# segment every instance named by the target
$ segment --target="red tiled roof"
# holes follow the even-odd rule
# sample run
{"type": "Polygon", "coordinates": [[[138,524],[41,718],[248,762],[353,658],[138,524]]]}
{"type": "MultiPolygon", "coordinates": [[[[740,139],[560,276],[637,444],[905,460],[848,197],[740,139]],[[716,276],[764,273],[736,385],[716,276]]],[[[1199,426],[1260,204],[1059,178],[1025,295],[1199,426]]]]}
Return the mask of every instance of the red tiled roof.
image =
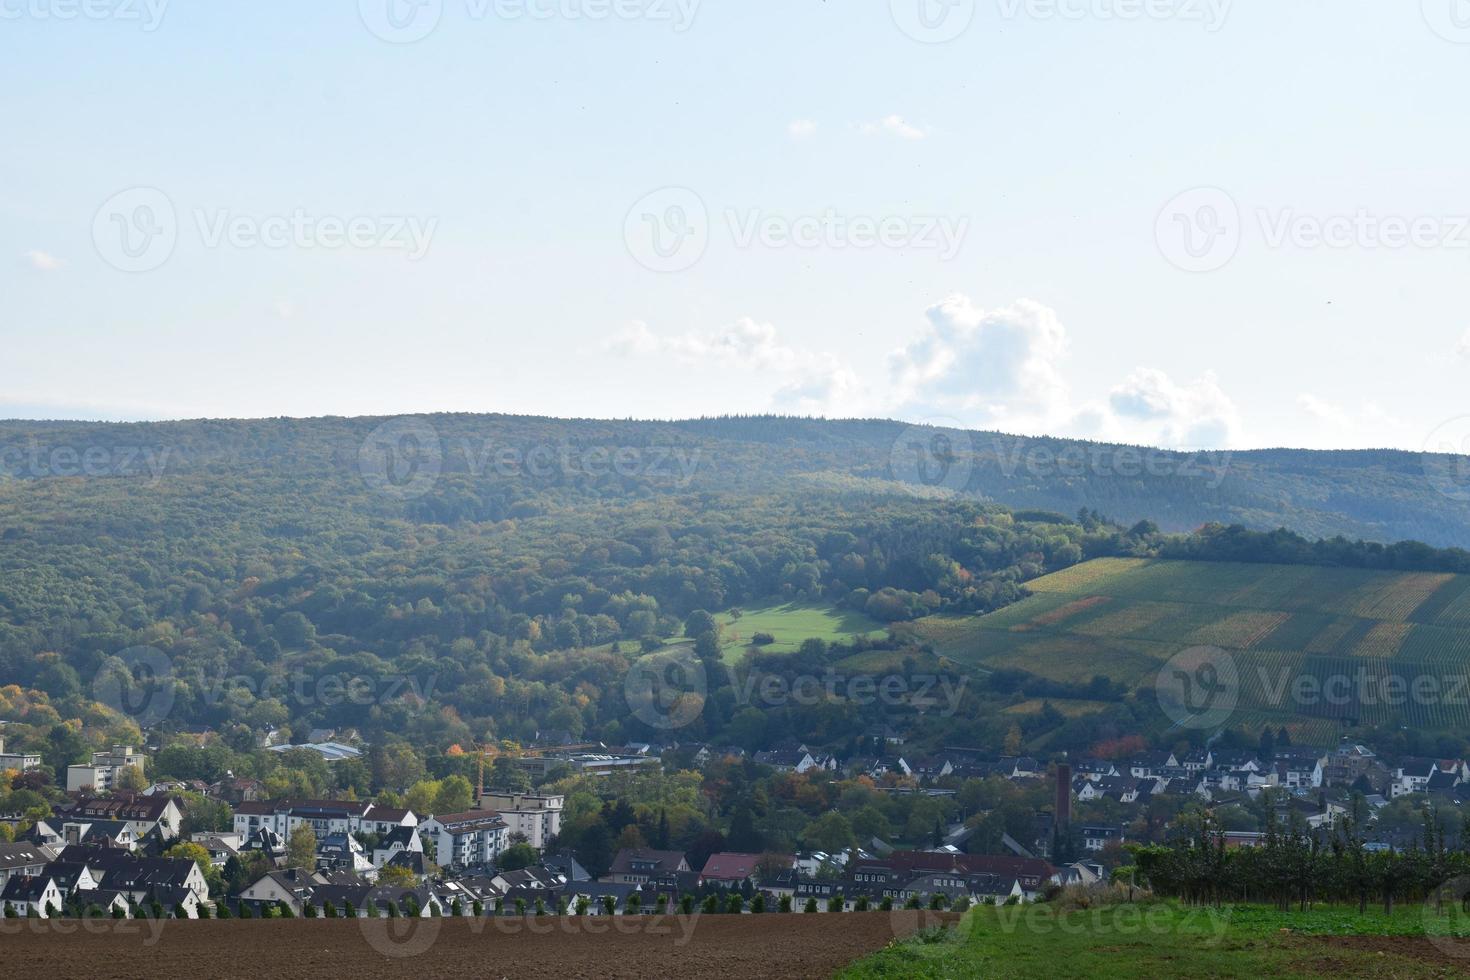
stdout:
{"type": "Polygon", "coordinates": [[[744,880],[754,875],[763,855],[727,852],[714,854],[709,857],[701,873],[701,878],[730,881],[744,880]]]}

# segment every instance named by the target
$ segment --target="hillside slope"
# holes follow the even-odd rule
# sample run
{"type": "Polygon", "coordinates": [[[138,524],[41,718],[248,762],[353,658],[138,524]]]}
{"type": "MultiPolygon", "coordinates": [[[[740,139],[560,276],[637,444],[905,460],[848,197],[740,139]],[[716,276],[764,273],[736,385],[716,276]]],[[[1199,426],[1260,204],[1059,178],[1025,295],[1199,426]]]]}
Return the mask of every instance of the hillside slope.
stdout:
{"type": "Polygon", "coordinates": [[[1031,598],[989,615],[977,617],[929,617],[911,627],[941,654],[963,664],[988,670],[1019,669],[1058,681],[1086,682],[1099,674],[1125,684],[1147,698],[1167,694],[1175,668],[1220,686],[1222,696],[1233,704],[1227,717],[1209,719],[1209,727],[1305,724],[1315,735],[1325,735],[1341,725],[1402,725],[1440,731],[1470,724],[1470,576],[1301,566],[1100,558],[1030,582],[1031,598]],[[1195,648],[1223,651],[1191,660],[1195,648]]]}

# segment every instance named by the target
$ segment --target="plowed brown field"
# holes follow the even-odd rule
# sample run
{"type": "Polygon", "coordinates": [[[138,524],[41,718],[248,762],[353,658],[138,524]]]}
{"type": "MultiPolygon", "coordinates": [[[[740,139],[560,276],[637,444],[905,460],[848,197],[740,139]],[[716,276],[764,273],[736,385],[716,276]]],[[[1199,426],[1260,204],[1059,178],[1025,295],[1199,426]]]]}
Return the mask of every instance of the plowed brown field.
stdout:
{"type": "Polygon", "coordinates": [[[767,980],[828,977],[838,968],[920,928],[931,915],[915,913],[797,914],[780,915],[478,919],[146,921],[6,920],[0,923],[0,959],[7,977],[66,976],[96,978],[297,978],[309,980],[346,976],[361,980],[390,977],[541,980],[643,980],[648,977],[721,978],[761,977],[767,980]]]}

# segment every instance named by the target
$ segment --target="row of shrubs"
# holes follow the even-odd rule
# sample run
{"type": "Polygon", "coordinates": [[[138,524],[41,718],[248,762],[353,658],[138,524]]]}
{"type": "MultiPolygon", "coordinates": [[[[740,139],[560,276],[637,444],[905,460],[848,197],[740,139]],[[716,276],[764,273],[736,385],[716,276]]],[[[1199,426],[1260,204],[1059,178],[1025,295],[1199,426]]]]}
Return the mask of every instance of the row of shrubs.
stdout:
{"type": "MultiPolygon", "coordinates": [[[[258,912],[240,900],[232,911],[228,902],[220,901],[212,909],[206,902],[198,905],[198,919],[296,918],[295,912],[284,902],[262,906],[258,912]]],[[[685,894],[678,903],[678,911],[686,916],[698,911],[708,914],[743,914],[748,909],[745,897],[737,892],[724,897],[710,894],[699,904],[693,895],[685,894]]],[[[381,909],[370,898],[361,912],[365,918],[419,917],[423,910],[411,896],[402,904],[389,900],[381,909]]],[[[319,906],[307,903],[303,908],[303,918],[359,918],[359,910],[349,901],[340,909],[328,901],[319,906]]],[[[191,918],[186,908],[179,906],[170,911],[154,900],[146,905],[133,904],[129,909],[133,918],[191,918]]],[[[48,908],[49,918],[105,918],[109,915],[96,905],[59,907],[48,908]]],[[[860,896],[853,904],[854,912],[891,911],[896,907],[892,898],[884,897],[875,907],[867,896],[860,896]]],[[[573,911],[564,897],[556,903],[555,914],[586,916],[592,909],[586,897],[578,898],[573,911]]],[[[514,915],[548,915],[545,901],[538,898],[530,909],[524,899],[515,899],[514,915]]],[[[768,912],[766,897],[758,892],[749,902],[748,911],[754,915],[768,912]]],[[[826,912],[845,912],[847,900],[840,894],[827,899],[826,912]]],[[[933,895],[926,904],[930,910],[951,909],[951,904],[945,895],[933,895]]],[[[625,905],[625,914],[642,914],[640,898],[632,896],[625,905]]],[[[668,896],[660,895],[652,911],[660,916],[669,912],[668,896]]],[[[776,907],[781,914],[795,911],[792,897],[782,896],[776,907]]],[[[616,902],[610,895],[601,900],[602,914],[616,914],[616,902]]],[[[918,911],[926,906],[918,896],[911,896],[902,907],[918,911]]],[[[801,912],[818,913],[822,907],[816,898],[808,898],[801,912]]],[[[466,912],[460,899],[453,900],[449,914],[453,917],[462,917],[466,912]]],[[[953,903],[952,911],[963,912],[970,908],[970,899],[962,897],[953,903]]],[[[473,901],[470,914],[477,918],[487,914],[483,902],[473,901]]],[[[509,911],[501,900],[496,900],[492,915],[507,915],[509,911]]],[[[7,920],[19,917],[13,906],[7,902],[2,913],[7,920]]],[[[114,906],[109,917],[123,920],[130,914],[114,906]]],[[[431,918],[442,915],[438,904],[428,906],[431,918]]],[[[26,918],[39,918],[35,908],[29,908],[26,918]]]]}

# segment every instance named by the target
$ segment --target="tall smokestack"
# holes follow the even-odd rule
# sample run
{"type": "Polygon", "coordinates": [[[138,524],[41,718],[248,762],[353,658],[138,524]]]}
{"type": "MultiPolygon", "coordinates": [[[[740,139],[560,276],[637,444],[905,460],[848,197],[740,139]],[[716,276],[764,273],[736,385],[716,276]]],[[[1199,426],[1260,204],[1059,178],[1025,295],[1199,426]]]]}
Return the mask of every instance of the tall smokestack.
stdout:
{"type": "Polygon", "coordinates": [[[1065,758],[1057,764],[1056,773],[1055,825],[1058,832],[1064,831],[1069,827],[1071,812],[1071,768],[1065,758]]]}

